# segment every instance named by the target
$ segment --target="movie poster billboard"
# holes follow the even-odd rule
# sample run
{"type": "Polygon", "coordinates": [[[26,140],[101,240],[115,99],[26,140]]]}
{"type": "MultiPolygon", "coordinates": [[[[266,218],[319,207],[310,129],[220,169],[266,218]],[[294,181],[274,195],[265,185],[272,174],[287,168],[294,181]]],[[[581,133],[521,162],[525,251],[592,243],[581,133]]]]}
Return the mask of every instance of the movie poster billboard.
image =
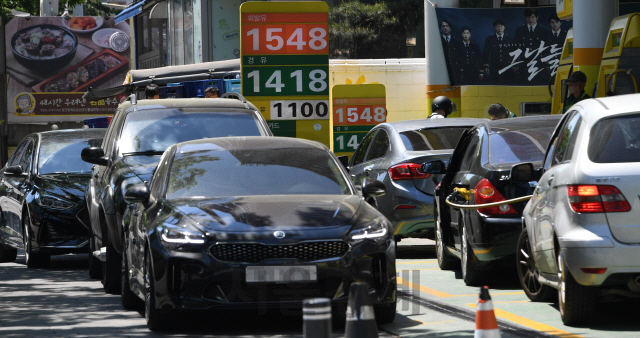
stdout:
{"type": "Polygon", "coordinates": [[[547,85],[556,72],[567,32],[572,26],[572,21],[562,21],[557,17],[555,7],[537,8],[468,9],[444,8],[436,8],[440,35],[450,80],[453,85],[486,85],[519,86],[547,85]]]}
{"type": "Polygon", "coordinates": [[[130,67],[129,25],[124,21],[116,25],[113,18],[107,19],[100,17],[74,17],[67,19],[60,17],[33,17],[29,19],[16,17],[5,26],[6,40],[7,98],[9,123],[28,123],[70,121],[80,121],[86,117],[112,115],[120,102],[125,99],[124,94],[104,100],[94,101],[85,101],[82,97],[89,87],[96,89],[116,86],[122,84],[130,67]]]}

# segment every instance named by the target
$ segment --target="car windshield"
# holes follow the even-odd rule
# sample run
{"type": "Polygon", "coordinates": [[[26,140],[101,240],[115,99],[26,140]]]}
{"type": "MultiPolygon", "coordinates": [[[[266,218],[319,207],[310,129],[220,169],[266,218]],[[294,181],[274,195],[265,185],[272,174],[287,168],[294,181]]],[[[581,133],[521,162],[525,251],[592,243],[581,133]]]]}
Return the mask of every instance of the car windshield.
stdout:
{"type": "Polygon", "coordinates": [[[145,110],[129,113],[126,118],[119,143],[119,154],[124,155],[144,152],[151,153],[157,152],[162,153],[170,146],[177,143],[198,139],[233,136],[264,136],[257,117],[252,112],[240,110],[212,111],[212,109],[159,109],[157,110],[145,110]]]}
{"type": "Polygon", "coordinates": [[[297,148],[275,149],[207,150],[176,154],[172,164],[167,190],[167,199],[198,198],[260,195],[339,194],[352,194],[351,189],[341,173],[338,165],[324,149],[297,148]]]}
{"type": "Polygon", "coordinates": [[[640,162],[640,114],[633,114],[603,119],[595,124],[591,131],[590,139],[588,149],[588,155],[590,160],[595,163],[613,163],[640,162]]]}
{"type": "Polygon", "coordinates": [[[91,172],[92,164],[85,162],[81,159],[81,153],[83,148],[90,147],[100,147],[105,133],[104,129],[102,130],[74,132],[51,134],[43,134],[41,140],[38,161],[38,173],[42,175],[56,173],[87,173],[91,172]]]}
{"type": "Polygon", "coordinates": [[[401,132],[400,135],[404,145],[407,151],[426,151],[433,150],[454,149],[458,142],[462,134],[467,127],[445,127],[441,128],[432,128],[401,132]]]}
{"type": "Polygon", "coordinates": [[[490,149],[490,165],[514,164],[524,162],[534,162],[543,161],[545,152],[551,136],[556,126],[546,125],[535,128],[531,128],[516,130],[511,129],[504,131],[498,129],[495,133],[491,134],[489,139],[490,149]]]}

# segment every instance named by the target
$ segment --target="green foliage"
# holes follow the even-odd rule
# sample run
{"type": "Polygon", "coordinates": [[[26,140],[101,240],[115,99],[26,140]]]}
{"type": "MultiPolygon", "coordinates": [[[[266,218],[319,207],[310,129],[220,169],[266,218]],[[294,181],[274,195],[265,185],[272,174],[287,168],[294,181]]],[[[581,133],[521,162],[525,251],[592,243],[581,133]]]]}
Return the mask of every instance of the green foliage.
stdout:
{"type": "MultiPolygon", "coordinates": [[[[29,13],[33,16],[40,16],[40,0],[0,0],[0,4],[1,14],[6,23],[9,18],[11,8],[22,12],[29,13]]],[[[86,4],[86,15],[91,16],[102,16],[104,15],[113,16],[120,12],[119,10],[111,8],[102,4],[99,0],[69,0],[66,2],[71,9],[77,5],[82,4],[86,4]]],[[[59,11],[59,15],[64,12],[65,3],[60,0],[59,11]]]]}

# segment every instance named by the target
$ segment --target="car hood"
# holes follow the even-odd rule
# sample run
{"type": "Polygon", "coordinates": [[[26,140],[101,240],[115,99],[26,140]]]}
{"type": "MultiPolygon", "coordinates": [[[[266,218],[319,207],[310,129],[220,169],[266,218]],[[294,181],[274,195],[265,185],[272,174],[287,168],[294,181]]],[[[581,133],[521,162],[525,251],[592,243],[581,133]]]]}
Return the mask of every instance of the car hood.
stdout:
{"type": "Polygon", "coordinates": [[[355,195],[280,195],[276,196],[257,196],[207,199],[195,201],[191,199],[172,200],[171,204],[175,207],[176,211],[193,219],[207,231],[224,232],[269,232],[277,230],[325,229],[347,225],[355,216],[363,203],[360,197],[355,195]]]}
{"type": "Polygon", "coordinates": [[[122,163],[127,167],[137,176],[143,181],[147,182],[150,181],[153,174],[161,158],[161,155],[138,155],[134,156],[128,156],[121,159],[122,163]]]}
{"type": "Polygon", "coordinates": [[[91,177],[91,174],[67,174],[61,173],[59,174],[46,174],[37,176],[34,183],[39,188],[49,193],[59,196],[68,200],[84,200],[84,189],[91,177]]]}

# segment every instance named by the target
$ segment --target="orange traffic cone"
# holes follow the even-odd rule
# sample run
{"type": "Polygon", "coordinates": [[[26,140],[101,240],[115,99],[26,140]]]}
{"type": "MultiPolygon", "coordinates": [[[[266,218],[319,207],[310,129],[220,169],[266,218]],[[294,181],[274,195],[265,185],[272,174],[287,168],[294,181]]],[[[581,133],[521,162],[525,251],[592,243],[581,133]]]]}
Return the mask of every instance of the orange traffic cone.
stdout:
{"type": "Polygon", "coordinates": [[[491,299],[488,289],[488,285],[480,288],[480,294],[477,302],[476,313],[476,328],[474,338],[500,338],[500,334],[491,299]]]}

